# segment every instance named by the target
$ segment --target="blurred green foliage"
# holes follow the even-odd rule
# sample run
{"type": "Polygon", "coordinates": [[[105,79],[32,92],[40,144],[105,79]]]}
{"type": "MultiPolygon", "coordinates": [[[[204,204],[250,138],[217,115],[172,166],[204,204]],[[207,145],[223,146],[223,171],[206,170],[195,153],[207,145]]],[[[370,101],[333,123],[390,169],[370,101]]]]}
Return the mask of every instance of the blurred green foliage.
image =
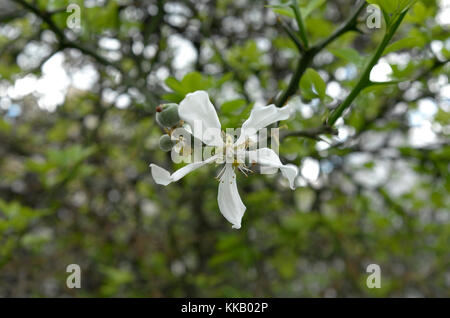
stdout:
{"type": "MultiPolygon", "coordinates": [[[[0,296],[159,297],[163,296],[238,297],[281,296],[285,297],[450,296],[450,127],[448,22],[443,24],[442,9],[436,1],[374,1],[391,14],[411,7],[382,60],[391,68],[393,85],[376,85],[363,91],[338,125],[339,136],[324,135],[325,141],[302,137],[283,138],[280,145],[281,160],[300,166],[299,188],[292,192],[279,175],[239,175],[239,191],[247,208],[241,230],[233,230],[218,212],[215,167],[202,169],[167,187],[157,186],[151,178],[148,163],[155,163],[173,171],[181,166],[172,164],[169,155],[157,147],[162,131],[154,119],[155,107],[163,102],[180,102],[187,93],[202,89],[210,93],[224,127],[240,127],[255,103],[270,103],[287,85],[300,55],[277,21],[277,16],[295,30],[294,13],[285,1],[268,3],[264,1],[127,1],[36,0],[37,12],[49,12],[53,27],[17,1],[2,3],[0,21],[0,296]],[[58,55],[65,56],[61,67],[71,75],[89,64],[98,76],[88,90],[72,85],[64,91],[64,100],[54,109],[44,105],[38,82],[45,74],[45,67],[58,55]],[[82,271],[82,289],[69,289],[65,286],[67,264],[80,264],[82,271]],[[366,288],[366,267],[373,262],[382,268],[382,289],[366,288]],[[71,31],[66,26],[68,3],[78,3],[81,8],[81,30],[71,31]],[[36,79],[31,93],[15,93],[18,82],[27,76],[36,79]],[[65,30],[65,39],[56,37],[54,27],[65,30]],[[176,62],[180,55],[190,62],[181,68],[176,62]],[[180,38],[189,43],[187,47],[175,40],[180,38]],[[129,100],[125,107],[119,100],[129,100]]],[[[300,131],[317,128],[355,85],[358,75],[382,38],[383,31],[365,27],[366,10],[361,11],[358,26],[360,32],[346,32],[317,54],[298,85],[299,109],[294,119],[281,124],[281,131],[300,131]]],[[[354,1],[299,1],[309,43],[317,43],[330,35],[351,14],[354,1]]]]}

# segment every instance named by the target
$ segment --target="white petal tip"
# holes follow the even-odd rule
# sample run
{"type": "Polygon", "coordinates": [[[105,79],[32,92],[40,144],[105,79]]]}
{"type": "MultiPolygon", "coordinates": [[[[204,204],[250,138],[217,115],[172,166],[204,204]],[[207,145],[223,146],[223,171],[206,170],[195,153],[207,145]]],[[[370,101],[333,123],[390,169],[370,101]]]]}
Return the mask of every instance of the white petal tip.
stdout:
{"type": "Polygon", "coordinates": [[[236,181],[236,176],[233,169],[231,164],[226,164],[223,174],[220,179],[222,181],[219,183],[218,196],[218,201],[219,209],[222,214],[232,225],[232,229],[237,229],[241,228],[241,221],[244,214],[246,208],[241,199],[238,192],[236,181]]]}
{"type": "Polygon", "coordinates": [[[154,164],[150,164],[149,168],[150,167],[153,179],[158,184],[166,186],[172,182],[171,176],[169,172],[163,168],[160,167],[154,164]]]}
{"type": "Polygon", "coordinates": [[[295,181],[298,174],[298,169],[295,165],[289,164],[284,166],[281,169],[283,175],[288,179],[290,187],[293,191],[296,188],[295,181]]]}

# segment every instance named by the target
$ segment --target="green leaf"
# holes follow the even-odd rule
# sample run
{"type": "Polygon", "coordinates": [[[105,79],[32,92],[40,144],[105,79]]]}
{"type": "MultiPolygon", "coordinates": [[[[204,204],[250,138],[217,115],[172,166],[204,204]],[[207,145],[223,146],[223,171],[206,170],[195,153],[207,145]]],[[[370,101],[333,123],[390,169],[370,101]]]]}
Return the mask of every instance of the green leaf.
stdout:
{"type": "Polygon", "coordinates": [[[410,77],[416,71],[417,67],[416,63],[410,62],[409,62],[406,67],[400,67],[399,65],[395,64],[390,64],[393,72],[392,74],[392,78],[397,78],[397,79],[410,77]]]}
{"type": "Polygon", "coordinates": [[[222,104],[221,108],[220,109],[223,114],[227,115],[231,115],[238,110],[245,106],[248,103],[243,99],[237,99],[229,101],[228,101],[222,104]]]}
{"type": "Polygon", "coordinates": [[[11,129],[11,124],[5,121],[1,118],[0,119],[0,132],[9,133],[11,129]]]}
{"type": "Polygon", "coordinates": [[[192,72],[184,76],[181,82],[181,84],[186,94],[198,90],[206,90],[212,87],[213,87],[213,81],[211,77],[204,77],[198,72],[192,72]]]}
{"type": "Polygon", "coordinates": [[[368,3],[371,4],[380,6],[383,10],[390,14],[391,13],[395,12],[397,5],[398,0],[367,0],[368,3]]]}
{"type": "Polygon", "coordinates": [[[392,21],[401,14],[409,9],[417,0],[367,0],[368,3],[379,6],[381,9],[387,26],[390,26],[392,21]]]}
{"type": "Polygon", "coordinates": [[[306,19],[310,14],[311,13],[325,3],[325,0],[311,0],[313,1],[309,1],[305,8],[300,10],[304,19],[306,19]]]}
{"type": "Polygon", "coordinates": [[[450,112],[446,111],[445,111],[442,109],[440,107],[435,116],[435,120],[440,123],[440,124],[444,126],[445,125],[450,125],[450,112]]]}
{"type": "Polygon", "coordinates": [[[334,55],[338,57],[346,60],[349,62],[353,63],[357,66],[360,67],[364,66],[365,62],[365,58],[356,50],[352,48],[336,48],[334,49],[329,49],[330,52],[334,55]]]}
{"type": "Polygon", "coordinates": [[[409,21],[419,24],[420,24],[424,23],[426,19],[432,15],[432,14],[422,2],[417,2],[408,13],[407,17],[406,15],[406,20],[409,21]]]}
{"type": "Polygon", "coordinates": [[[441,52],[443,56],[447,59],[449,59],[450,57],[450,50],[444,47],[441,52]]]}
{"type": "Polygon", "coordinates": [[[363,167],[364,166],[366,168],[370,169],[374,168],[375,164],[373,161],[371,161],[364,163],[363,167]]]}
{"type": "Polygon", "coordinates": [[[403,81],[399,80],[396,80],[397,81],[374,82],[371,82],[368,86],[363,89],[363,94],[366,94],[370,92],[374,92],[381,91],[387,87],[390,86],[395,85],[403,81]]]}
{"type": "Polygon", "coordinates": [[[411,8],[417,1],[418,0],[400,0],[399,2],[398,0],[398,4],[397,11],[398,13],[402,13],[411,8]]]}
{"type": "Polygon", "coordinates": [[[101,6],[89,8],[88,10],[84,10],[86,14],[87,25],[90,31],[99,32],[103,30],[116,27],[118,24],[118,16],[119,16],[118,12],[119,8],[117,3],[114,1],[108,1],[106,6],[101,6]]]}
{"type": "Polygon", "coordinates": [[[262,57],[264,53],[260,50],[254,40],[247,40],[244,45],[235,45],[227,52],[225,57],[227,61],[233,69],[239,70],[242,75],[246,75],[248,76],[255,73],[255,70],[259,70],[265,68],[265,65],[262,57]]]}
{"type": "Polygon", "coordinates": [[[183,86],[182,85],[176,78],[172,77],[168,77],[165,81],[165,84],[174,91],[177,92],[183,92],[184,90],[183,86]]]}
{"type": "Polygon", "coordinates": [[[417,0],[367,0],[368,3],[380,6],[382,10],[389,14],[398,14],[402,13],[410,8],[417,0]]]}
{"type": "Polygon", "coordinates": [[[290,18],[295,18],[295,15],[292,9],[291,8],[279,7],[274,7],[272,10],[276,13],[280,14],[281,15],[286,16],[290,18]]]}
{"type": "Polygon", "coordinates": [[[0,234],[7,230],[10,231],[20,231],[25,229],[30,223],[39,218],[49,213],[49,210],[43,210],[33,209],[29,207],[23,205],[19,202],[15,201],[7,202],[0,199],[0,211],[2,216],[0,219],[0,234]]]}
{"type": "Polygon", "coordinates": [[[321,77],[314,69],[308,68],[304,74],[300,82],[300,86],[301,92],[303,97],[307,99],[312,99],[318,96],[322,100],[324,100],[326,96],[326,85],[324,81],[321,77]]]}
{"type": "Polygon", "coordinates": [[[391,44],[384,50],[383,55],[389,54],[389,53],[397,51],[404,49],[410,49],[416,47],[420,47],[424,45],[426,41],[421,37],[408,37],[399,40],[391,44]]]}
{"type": "Polygon", "coordinates": [[[223,79],[229,79],[229,74],[225,74],[221,80],[217,81],[211,76],[204,76],[200,73],[195,71],[185,75],[181,81],[178,80],[174,77],[170,77],[165,80],[165,84],[171,89],[173,90],[173,93],[165,94],[163,97],[166,101],[178,103],[184,98],[186,94],[199,90],[207,90],[222,85],[224,81],[223,79]]]}
{"type": "MultiPolygon", "coordinates": [[[[287,17],[294,19],[296,18],[295,15],[294,11],[291,6],[295,2],[293,1],[285,4],[275,5],[266,5],[265,7],[271,8],[274,12],[287,17]]],[[[313,0],[308,2],[307,2],[306,6],[304,5],[300,6],[301,16],[305,19],[315,10],[321,6],[327,1],[323,0],[313,0]]]]}

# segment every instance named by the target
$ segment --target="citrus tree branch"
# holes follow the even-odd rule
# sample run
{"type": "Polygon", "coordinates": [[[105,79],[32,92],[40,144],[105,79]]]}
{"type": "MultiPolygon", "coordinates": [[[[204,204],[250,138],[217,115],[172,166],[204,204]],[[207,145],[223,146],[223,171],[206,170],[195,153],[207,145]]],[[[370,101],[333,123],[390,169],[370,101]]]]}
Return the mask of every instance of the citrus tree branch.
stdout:
{"type": "Polygon", "coordinates": [[[306,29],[304,25],[300,9],[297,1],[293,1],[293,3],[291,6],[294,12],[299,30],[299,33],[305,48],[308,48],[308,41],[306,31],[306,29]]]}
{"type": "Polygon", "coordinates": [[[321,126],[319,127],[306,130],[286,131],[280,132],[280,138],[279,136],[280,141],[284,140],[285,138],[294,137],[300,137],[312,139],[317,140],[321,140],[320,135],[325,134],[337,135],[337,129],[327,126],[321,126]]]}
{"type": "Polygon", "coordinates": [[[365,1],[360,1],[353,12],[347,20],[334,32],[327,38],[320,42],[308,48],[306,48],[298,61],[296,68],[285,91],[281,94],[279,98],[276,102],[276,106],[280,107],[284,105],[291,96],[295,94],[298,88],[300,80],[302,76],[308,67],[311,63],[314,57],[324,48],[333,41],[339,37],[343,34],[349,31],[356,31],[357,18],[359,14],[365,6],[365,1]]]}
{"type": "Polygon", "coordinates": [[[305,51],[301,40],[293,30],[285,23],[279,18],[277,20],[278,22],[286,33],[294,43],[300,53],[304,53],[305,51]]]}
{"type": "MultiPolygon", "coordinates": [[[[303,130],[287,131],[280,133],[280,141],[290,137],[301,137],[316,140],[320,140],[320,135],[325,134],[336,135],[338,131],[329,124],[325,123],[322,126],[315,128],[303,130]]],[[[426,75],[450,62],[450,60],[444,60],[442,61],[436,58],[430,67],[423,70],[413,77],[412,82],[422,80],[426,75]]],[[[382,48],[387,44],[388,37],[392,37],[394,33],[388,35],[380,45],[377,51],[368,64],[368,68],[372,68],[376,63],[382,53],[382,48]]],[[[375,117],[367,121],[364,125],[365,127],[369,127],[373,122],[381,118],[381,116],[387,112],[390,104],[395,104],[402,99],[398,98],[392,103],[386,103],[381,112],[375,117]]],[[[348,105],[350,99],[354,99],[360,91],[360,87],[355,87],[353,90],[353,94],[349,94],[347,103],[343,103],[343,105],[348,105]]],[[[367,71],[362,74],[367,78],[369,75],[368,81],[369,85],[374,84],[370,80],[370,71],[367,71]]],[[[398,25],[393,27],[398,28],[402,18],[396,21],[398,25]]],[[[343,142],[337,144],[332,147],[337,147],[343,144],[343,142]]],[[[358,136],[365,130],[362,130],[355,135],[358,136]]],[[[421,95],[418,99],[425,97],[421,95]]]]}
{"type": "Polygon", "coordinates": [[[68,40],[64,33],[54,22],[51,17],[53,13],[49,12],[43,11],[31,4],[24,0],[12,0],[21,5],[28,10],[33,13],[44,21],[48,26],[56,35],[60,43],[61,48],[72,48],[77,49],[86,55],[90,56],[96,60],[100,63],[107,66],[111,66],[121,71],[120,67],[114,63],[106,59],[97,53],[92,49],[79,43],[68,40]]]}
{"type": "MultiPolygon", "coordinates": [[[[42,19],[55,34],[58,39],[59,43],[58,51],[68,48],[76,49],[85,55],[90,57],[102,65],[112,67],[118,71],[119,71],[123,79],[123,83],[127,86],[132,86],[136,85],[136,81],[128,75],[128,73],[123,70],[120,64],[110,61],[96,52],[95,49],[67,38],[62,29],[59,28],[52,19],[52,15],[56,12],[63,11],[63,9],[57,10],[50,12],[41,10],[37,7],[25,0],[12,0],[21,5],[26,9],[42,19]]],[[[147,99],[152,103],[156,103],[156,98],[154,94],[143,87],[142,90],[147,99]]]]}
{"type": "Polygon", "coordinates": [[[364,70],[358,82],[347,97],[330,115],[327,120],[326,125],[328,126],[332,126],[342,114],[351,104],[361,91],[372,84],[370,80],[370,73],[372,69],[377,63],[386,47],[389,43],[402,21],[407,12],[407,10],[402,13],[398,15],[391,25],[387,27],[387,29],[383,38],[377,49],[369,61],[364,70]]]}

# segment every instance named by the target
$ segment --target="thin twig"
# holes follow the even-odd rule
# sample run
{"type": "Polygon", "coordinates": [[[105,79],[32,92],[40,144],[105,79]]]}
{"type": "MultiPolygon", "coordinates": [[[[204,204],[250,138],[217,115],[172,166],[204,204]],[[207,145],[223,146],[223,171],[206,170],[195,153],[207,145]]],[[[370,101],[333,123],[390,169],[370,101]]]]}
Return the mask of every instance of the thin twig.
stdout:
{"type": "Polygon", "coordinates": [[[321,140],[320,135],[325,134],[337,135],[337,131],[338,130],[332,127],[324,126],[320,126],[320,127],[307,130],[288,131],[284,131],[280,133],[280,141],[286,139],[284,138],[293,137],[302,137],[317,140],[321,140]]]}
{"type": "Polygon", "coordinates": [[[361,91],[372,84],[370,80],[370,74],[372,69],[376,64],[382,55],[386,47],[389,43],[402,21],[407,12],[407,10],[399,15],[395,21],[388,28],[383,38],[376,51],[371,58],[369,62],[366,66],[357,83],[343,102],[339,106],[335,108],[326,121],[325,125],[332,126],[347,108],[349,108],[353,101],[359,94],[361,91]]]}
{"type": "Polygon", "coordinates": [[[314,57],[324,48],[333,41],[348,31],[355,31],[357,30],[356,26],[357,18],[359,14],[365,5],[365,1],[360,1],[351,15],[334,33],[324,40],[305,50],[304,54],[300,57],[293,75],[285,91],[281,95],[277,101],[275,106],[281,107],[285,104],[290,97],[295,94],[299,86],[300,80],[303,74],[311,63],[314,57]]]}
{"type": "Polygon", "coordinates": [[[86,55],[90,56],[97,60],[100,63],[107,66],[111,66],[121,71],[120,67],[116,64],[106,59],[97,53],[92,49],[88,47],[78,43],[71,41],[66,37],[64,33],[54,22],[51,17],[51,13],[43,11],[29,3],[24,0],[12,0],[21,5],[42,19],[49,27],[55,34],[58,38],[60,42],[61,48],[73,48],[77,49],[86,55]]]}

